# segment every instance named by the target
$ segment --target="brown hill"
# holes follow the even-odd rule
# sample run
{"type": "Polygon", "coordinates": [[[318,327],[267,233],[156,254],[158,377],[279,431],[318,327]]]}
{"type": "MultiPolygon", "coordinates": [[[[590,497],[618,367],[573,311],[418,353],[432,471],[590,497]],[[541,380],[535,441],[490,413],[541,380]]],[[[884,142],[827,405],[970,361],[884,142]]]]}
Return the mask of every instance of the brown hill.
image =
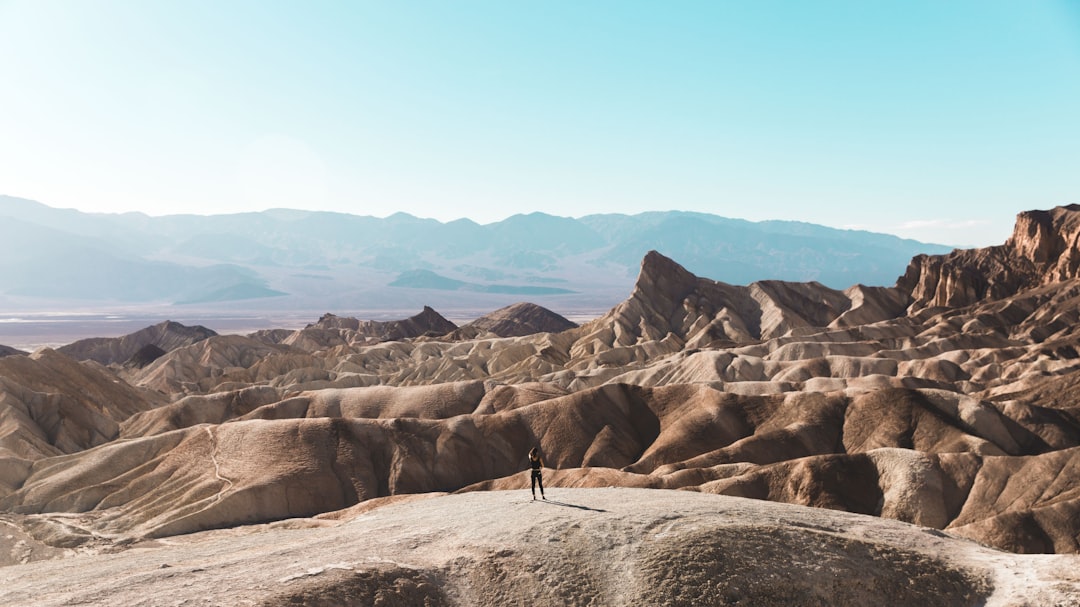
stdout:
{"type": "Polygon", "coordinates": [[[293,334],[294,330],[284,329],[265,329],[254,332],[248,335],[249,338],[269,344],[279,344],[293,334]]]}
{"type": "Polygon", "coordinates": [[[480,317],[451,333],[448,338],[455,340],[472,339],[479,337],[514,337],[530,335],[538,333],[556,333],[579,326],[558,314],[536,304],[521,302],[500,309],[480,317]]]}
{"type": "Polygon", "coordinates": [[[200,326],[189,327],[173,321],[166,321],[118,338],[92,338],[77,341],[56,349],[61,353],[77,360],[92,360],[104,365],[125,363],[146,347],[152,345],[166,352],[201,341],[218,334],[208,328],[200,326]]]}
{"type": "Polygon", "coordinates": [[[27,353],[23,351],[7,346],[0,344],[0,358],[7,356],[20,355],[26,355],[27,353]]]}
{"type": "MultiPolygon", "coordinates": [[[[228,371],[249,368],[276,354],[296,352],[287,346],[268,344],[238,335],[224,335],[211,337],[174,350],[156,359],[146,367],[125,370],[125,376],[136,385],[149,388],[163,394],[174,395],[208,392],[222,384],[221,376],[228,371]]],[[[236,389],[235,385],[226,389],[236,389]]]]}
{"type": "MultiPolygon", "coordinates": [[[[119,423],[131,416],[161,403],[161,399],[120,381],[110,372],[99,365],[79,363],[51,349],[43,349],[29,356],[11,356],[0,359],[0,459],[13,458],[31,461],[80,451],[115,439],[119,433],[119,423]]],[[[12,470],[6,470],[0,486],[0,495],[5,493],[3,485],[14,486],[14,478],[9,476],[12,470]]],[[[7,465],[14,467],[13,461],[9,460],[7,465]]]]}
{"type": "Polygon", "coordinates": [[[384,321],[364,320],[348,317],[339,317],[329,313],[320,318],[316,323],[308,325],[307,329],[336,330],[346,330],[354,332],[363,337],[381,341],[392,341],[423,336],[435,336],[442,335],[454,330],[458,327],[431,308],[426,305],[420,313],[404,320],[384,321]]]}
{"type": "Polygon", "coordinates": [[[316,352],[333,348],[370,345],[390,341],[405,340],[423,337],[436,337],[445,335],[457,329],[456,325],[445,318],[432,308],[425,306],[421,312],[407,319],[388,321],[362,320],[351,317],[342,317],[329,313],[325,314],[316,322],[296,331],[276,330],[264,330],[248,335],[252,339],[271,345],[281,344],[309,352],[316,352]]]}

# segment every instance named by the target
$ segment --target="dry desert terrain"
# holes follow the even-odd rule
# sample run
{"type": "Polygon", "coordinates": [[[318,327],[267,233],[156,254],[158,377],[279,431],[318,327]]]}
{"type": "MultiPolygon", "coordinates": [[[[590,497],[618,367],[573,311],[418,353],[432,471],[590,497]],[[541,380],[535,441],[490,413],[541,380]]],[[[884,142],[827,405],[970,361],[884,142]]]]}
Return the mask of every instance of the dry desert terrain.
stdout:
{"type": "Polygon", "coordinates": [[[1075,605],[1080,534],[1080,206],[1020,213],[1013,236],[1001,246],[914,258],[894,286],[832,289],[813,282],[760,281],[742,287],[695,276],[671,259],[650,251],[627,300],[580,326],[536,304],[516,303],[459,327],[428,306],[407,320],[374,321],[327,314],[305,327],[223,336],[203,327],[165,322],[119,338],[88,339],[28,354],[6,349],[0,362],[0,552],[4,604],[578,604],[582,605],[839,604],[981,605],[1075,605]],[[536,446],[547,463],[548,502],[528,500],[527,451],[536,446]]]}

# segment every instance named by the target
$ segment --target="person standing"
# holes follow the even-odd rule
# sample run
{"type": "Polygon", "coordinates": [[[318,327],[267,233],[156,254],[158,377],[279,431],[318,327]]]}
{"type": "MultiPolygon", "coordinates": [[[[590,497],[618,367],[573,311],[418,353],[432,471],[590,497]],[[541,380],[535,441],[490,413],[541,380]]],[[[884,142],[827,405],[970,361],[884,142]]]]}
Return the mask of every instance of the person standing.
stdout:
{"type": "Polygon", "coordinates": [[[539,484],[542,499],[546,500],[543,487],[542,476],[543,461],[540,455],[538,448],[534,447],[529,453],[529,461],[531,468],[531,487],[533,500],[535,500],[536,487],[539,484]]]}

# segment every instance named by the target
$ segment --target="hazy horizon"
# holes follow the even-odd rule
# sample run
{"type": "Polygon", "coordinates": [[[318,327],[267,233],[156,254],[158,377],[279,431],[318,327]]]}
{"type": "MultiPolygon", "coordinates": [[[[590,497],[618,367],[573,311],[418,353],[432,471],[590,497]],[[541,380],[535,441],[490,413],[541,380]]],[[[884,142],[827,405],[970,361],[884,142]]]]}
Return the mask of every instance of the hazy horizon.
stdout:
{"type": "Polygon", "coordinates": [[[365,213],[346,210],[334,210],[315,208],[274,207],[235,211],[216,212],[205,210],[200,212],[168,210],[164,211],[144,210],[123,211],[103,210],[89,210],[77,207],[62,207],[51,205],[44,201],[29,199],[0,192],[0,198],[15,198],[41,204],[57,210],[73,210],[85,213],[112,215],[120,215],[128,213],[138,213],[153,218],[162,218],[187,215],[202,217],[211,217],[251,213],[263,213],[280,211],[316,213],[334,213],[359,217],[370,217],[385,219],[395,215],[404,215],[423,220],[432,220],[444,224],[465,220],[484,226],[500,223],[514,216],[544,215],[574,219],[599,215],[625,216],[630,217],[651,214],[679,213],[712,215],[757,224],[771,222],[782,222],[805,223],[839,230],[858,231],[885,234],[908,240],[915,240],[923,243],[958,247],[977,246],[969,243],[924,241],[887,231],[872,230],[857,226],[837,226],[777,217],[754,220],[737,217],[732,217],[706,211],[679,209],[654,209],[630,213],[615,211],[569,215],[563,215],[541,211],[520,210],[501,218],[484,221],[463,215],[446,219],[436,217],[417,215],[407,211],[395,210],[384,213],[365,213]]]}
{"type": "Polygon", "coordinates": [[[596,316],[626,299],[652,249],[699,276],[740,286],[763,280],[809,282],[839,291],[855,285],[890,286],[917,255],[949,253],[949,247],[900,239],[894,236],[789,222],[763,224],[705,214],[661,212],[632,215],[594,215],[576,219],[531,213],[488,225],[430,220],[296,213],[158,217],[91,214],[56,209],[43,203],[0,197],[0,242],[4,246],[0,271],[0,343],[11,346],[58,344],[82,337],[123,335],[136,325],[169,319],[187,324],[200,317],[215,331],[232,324],[253,330],[282,324],[276,320],[288,315],[288,324],[307,324],[327,312],[370,319],[402,319],[429,305],[450,318],[472,317],[527,300],[563,314],[596,316]]]}
{"type": "Polygon", "coordinates": [[[489,2],[396,4],[376,3],[277,5],[258,3],[0,0],[0,78],[8,93],[0,104],[0,192],[86,212],[229,213],[280,207],[381,216],[399,212],[446,221],[465,216],[483,224],[534,211],[564,216],[680,209],[754,221],[788,220],[885,233],[927,242],[975,246],[997,245],[1009,235],[1017,212],[1078,202],[1080,150],[1080,8],[1065,0],[1029,2],[793,3],[614,3],[515,5],[489,2]]]}

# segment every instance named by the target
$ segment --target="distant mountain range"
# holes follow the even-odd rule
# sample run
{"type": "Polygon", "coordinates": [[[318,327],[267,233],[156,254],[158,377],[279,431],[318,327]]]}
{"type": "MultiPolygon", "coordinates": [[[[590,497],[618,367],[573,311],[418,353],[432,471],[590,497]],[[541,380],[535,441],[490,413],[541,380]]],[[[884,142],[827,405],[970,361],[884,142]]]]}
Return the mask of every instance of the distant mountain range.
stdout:
{"type": "Polygon", "coordinates": [[[428,303],[443,308],[490,309],[529,297],[556,308],[603,308],[618,302],[632,283],[643,255],[651,249],[680,260],[690,271],[736,285],[767,279],[818,282],[837,289],[857,284],[893,285],[915,255],[946,253],[952,248],[863,231],[841,230],[806,223],[782,221],[751,222],[683,211],[594,215],[575,219],[534,213],[484,225],[465,219],[445,223],[398,213],[385,218],[283,209],[214,216],[178,215],[153,218],[142,213],[96,214],[54,208],[29,200],[0,196],[0,303],[32,301],[37,305],[176,304],[208,309],[251,308],[290,310],[411,309],[428,303]]]}

